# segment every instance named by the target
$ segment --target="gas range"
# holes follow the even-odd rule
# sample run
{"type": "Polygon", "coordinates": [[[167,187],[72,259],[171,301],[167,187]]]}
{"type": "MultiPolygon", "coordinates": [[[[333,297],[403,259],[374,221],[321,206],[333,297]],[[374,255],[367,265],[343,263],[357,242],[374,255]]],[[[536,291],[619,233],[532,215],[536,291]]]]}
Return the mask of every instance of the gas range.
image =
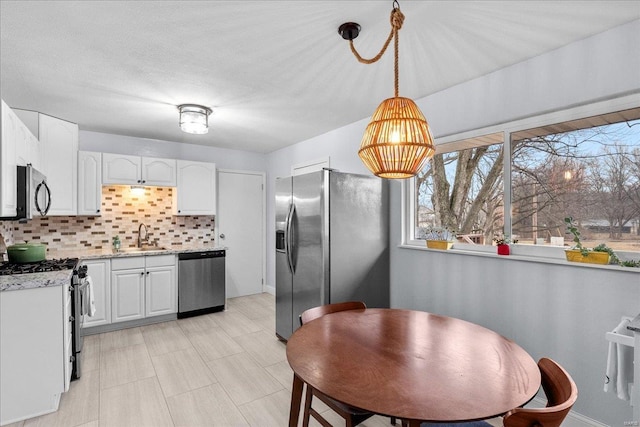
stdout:
{"type": "Polygon", "coordinates": [[[65,258],[63,259],[53,259],[40,261],[38,262],[21,264],[8,262],[0,264],[0,275],[11,275],[31,273],[48,272],[75,269],[78,264],[79,260],[78,258],[65,258]]]}

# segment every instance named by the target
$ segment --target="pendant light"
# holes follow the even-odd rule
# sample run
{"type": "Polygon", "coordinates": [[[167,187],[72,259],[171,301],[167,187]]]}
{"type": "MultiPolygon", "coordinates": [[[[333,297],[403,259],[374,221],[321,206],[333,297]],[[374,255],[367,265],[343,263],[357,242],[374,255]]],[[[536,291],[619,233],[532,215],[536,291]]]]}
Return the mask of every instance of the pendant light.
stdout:
{"type": "Polygon", "coordinates": [[[179,124],[182,131],[187,133],[196,134],[204,134],[208,133],[208,117],[212,112],[212,110],[204,106],[193,104],[185,104],[178,106],[179,112],[179,124]]]}
{"type": "Polygon", "coordinates": [[[384,100],[375,111],[365,131],[358,154],[361,159],[369,170],[378,177],[397,179],[408,178],[416,175],[423,167],[427,160],[433,156],[435,149],[431,132],[425,117],[415,103],[410,98],[399,97],[398,34],[404,20],[404,16],[400,10],[399,3],[395,0],[391,14],[391,31],[384,45],[378,55],[371,59],[362,58],[356,50],[352,40],[358,36],[360,29],[359,25],[351,22],[343,24],[339,27],[338,31],[342,37],[350,42],[351,51],[361,63],[370,64],[379,60],[383,55],[392,39],[394,40],[394,84],[395,92],[394,97],[384,100]]]}

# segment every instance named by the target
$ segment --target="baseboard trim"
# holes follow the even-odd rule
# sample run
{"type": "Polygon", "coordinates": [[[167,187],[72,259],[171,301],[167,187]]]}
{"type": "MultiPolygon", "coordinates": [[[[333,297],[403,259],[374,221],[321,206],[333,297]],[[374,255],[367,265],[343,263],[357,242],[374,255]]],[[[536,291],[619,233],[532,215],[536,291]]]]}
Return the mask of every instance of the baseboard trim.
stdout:
{"type": "MultiPolygon", "coordinates": [[[[567,417],[585,425],[596,427],[609,427],[608,425],[595,420],[581,414],[573,410],[571,410],[567,416],[567,417]]],[[[545,407],[547,402],[545,398],[536,397],[531,401],[530,406],[535,407],[545,407]]]]}
{"type": "Polygon", "coordinates": [[[102,325],[92,327],[82,328],[82,335],[85,336],[114,331],[124,329],[149,325],[178,319],[177,318],[177,313],[155,316],[123,322],[118,322],[102,325]]]}
{"type": "Polygon", "coordinates": [[[275,287],[267,285],[264,285],[263,290],[265,292],[275,296],[275,287]]]}

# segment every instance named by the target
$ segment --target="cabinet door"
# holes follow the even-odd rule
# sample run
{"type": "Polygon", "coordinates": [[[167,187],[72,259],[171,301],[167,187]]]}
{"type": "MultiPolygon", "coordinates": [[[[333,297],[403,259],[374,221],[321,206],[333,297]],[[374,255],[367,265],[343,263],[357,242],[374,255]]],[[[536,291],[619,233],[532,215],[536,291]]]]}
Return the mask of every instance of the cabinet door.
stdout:
{"type": "Polygon", "coordinates": [[[59,407],[56,399],[64,390],[64,324],[64,296],[68,291],[68,286],[54,286],[18,291],[0,292],[0,379],[0,424],[4,425],[19,420],[55,411],[59,407]]]}
{"type": "Polygon", "coordinates": [[[209,163],[177,160],[178,171],[176,195],[177,201],[174,200],[174,213],[178,215],[215,215],[216,211],[216,169],[215,164],[209,163]]]}
{"type": "Polygon", "coordinates": [[[28,139],[28,152],[27,157],[31,164],[38,170],[42,170],[42,157],[40,145],[40,141],[33,134],[29,132],[28,139]]]}
{"type": "Polygon", "coordinates": [[[152,316],[175,313],[177,312],[176,301],[176,271],[174,266],[162,267],[147,268],[146,275],[146,317],[152,316]]]}
{"type": "Polygon", "coordinates": [[[159,186],[167,186],[176,187],[176,159],[149,158],[143,157],[142,160],[142,183],[146,185],[159,186]]]}
{"type": "Polygon", "coordinates": [[[63,317],[64,321],[63,333],[64,349],[63,357],[64,365],[64,391],[68,392],[72,374],[73,360],[71,356],[76,356],[73,354],[72,339],[72,329],[73,315],[70,286],[63,286],[62,290],[64,305],[63,317]]]}
{"type": "Polygon", "coordinates": [[[16,124],[16,142],[15,140],[16,148],[16,164],[21,166],[25,166],[29,163],[32,163],[29,157],[30,153],[30,149],[29,132],[25,125],[24,126],[16,115],[16,124]]]}
{"type": "Polygon", "coordinates": [[[0,127],[1,129],[0,150],[0,216],[9,217],[16,215],[16,192],[17,180],[16,157],[16,136],[18,119],[5,102],[0,101],[1,117],[0,127]]]}
{"type": "Polygon", "coordinates": [[[93,317],[84,316],[84,323],[83,327],[91,327],[111,323],[111,292],[110,260],[106,260],[84,261],[88,268],[88,274],[92,280],[93,296],[96,310],[93,317]]]}
{"type": "Polygon", "coordinates": [[[39,135],[39,113],[35,111],[16,109],[12,109],[22,126],[26,127],[27,132],[26,141],[26,154],[18,154],[18,158],[22,157],[25,162],[19,162],[20,165],[25,165],[30,162],[36,170],[43,171],[42,159],[42,155],[40,151],[40,143],[38,139],[39,135]]]}
{"type": "Polygon", "coordinates": [[[77,124],[72,123],[42,114],[39,114],[39,132],[43,164],[43,170],[52,194],[51,208],[48,215],[77,215],[77,163],[78,141],[78,128],[77,124]]]}
{"type": "Polygon", "coordinates": [[[145,294],[144,289],[145,277],[145,273],[144,269],[113,271],[111,275],[112,298],[111,300],[112,322],[117,322],[137,319],[145,317],[144,302],[145,294]]]}
{"type": "Polygon", "coordinates": [[[105,153],[102,156],[103,174],[103,184],[109,184],[132,185],[141,184],[141,158],[137,156],[133,156],[105,153]]]}
{"type": "Polygon", "coordinates": [[[78,154],[78,215],[101,215],[101,200],[102,178],[102,160],[101,153],[80,151],[78,154]]]}

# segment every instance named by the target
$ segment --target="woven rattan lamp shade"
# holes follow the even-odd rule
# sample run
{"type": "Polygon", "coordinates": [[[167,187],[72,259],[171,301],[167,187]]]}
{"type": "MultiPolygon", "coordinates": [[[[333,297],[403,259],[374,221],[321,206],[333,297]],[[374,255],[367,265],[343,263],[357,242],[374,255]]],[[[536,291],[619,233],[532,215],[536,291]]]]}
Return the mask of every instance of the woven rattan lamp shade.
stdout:
{"type": "Polygon", "coordinates": [[[429,126],[424,116],[417,106],[411,99],[402,97],[395,97],[384,100],[375,111],[362,139],[360,149],[358,153],[361,159],[370,171],[381,178],[408,178],[417,174],[422,168],[427,160],[432,157],[435,149],[429,126]]]}

